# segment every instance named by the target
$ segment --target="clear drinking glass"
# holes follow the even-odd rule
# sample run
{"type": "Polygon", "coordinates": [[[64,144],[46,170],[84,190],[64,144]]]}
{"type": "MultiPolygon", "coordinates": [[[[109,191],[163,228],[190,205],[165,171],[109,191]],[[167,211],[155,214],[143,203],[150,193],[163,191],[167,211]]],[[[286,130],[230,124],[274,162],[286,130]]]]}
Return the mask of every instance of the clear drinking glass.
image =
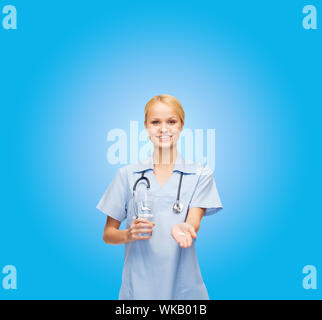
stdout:
{"type": "MultiPolygon", "coordinates": [[[[153,210],[152,205],[152,201],[150,200],[143,200],[138,202],[138,217],[141,218],[145,219],[152,222],[154,221],[153,210]]],[[[140,236],[145,236],[143,237],[150,236],[151,236],[151,233],[141,233],[140,236]]]]}

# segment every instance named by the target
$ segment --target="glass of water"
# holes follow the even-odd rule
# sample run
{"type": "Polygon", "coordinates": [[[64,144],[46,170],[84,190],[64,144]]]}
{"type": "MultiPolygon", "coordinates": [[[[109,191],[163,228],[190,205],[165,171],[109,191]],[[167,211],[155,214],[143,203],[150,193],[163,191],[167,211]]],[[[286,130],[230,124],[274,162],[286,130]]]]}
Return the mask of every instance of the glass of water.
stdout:
{"type": "MultiPolygon", "coordinates": [[[[138,202],[138,217],[153,222],[154,220],[152,206],[152,201],[150,200],[143,200],[138,202]]],[[[151,233],[141,233],[140,236],[145,236],[143,237],[150,236],[151,236],[151,233]]]]}

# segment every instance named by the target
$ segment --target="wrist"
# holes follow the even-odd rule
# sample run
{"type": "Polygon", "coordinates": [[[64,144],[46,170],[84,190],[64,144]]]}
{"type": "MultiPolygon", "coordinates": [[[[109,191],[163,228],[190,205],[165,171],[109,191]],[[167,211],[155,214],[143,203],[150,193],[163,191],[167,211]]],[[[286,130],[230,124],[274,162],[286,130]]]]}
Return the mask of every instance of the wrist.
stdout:
{"type": "Polygon", "coordinates": [[[198,224],[190,222],[185,222],[188,224],[193,227],[194,231],[197,233],[200,227],[200,224],[196,225],[198,224]]]}
{"type": "Polygon", "coordinates": [[[129,239],[129,229],[124,229],[124,242],[125,244],[129,242],[130,242],[129,239]]]}

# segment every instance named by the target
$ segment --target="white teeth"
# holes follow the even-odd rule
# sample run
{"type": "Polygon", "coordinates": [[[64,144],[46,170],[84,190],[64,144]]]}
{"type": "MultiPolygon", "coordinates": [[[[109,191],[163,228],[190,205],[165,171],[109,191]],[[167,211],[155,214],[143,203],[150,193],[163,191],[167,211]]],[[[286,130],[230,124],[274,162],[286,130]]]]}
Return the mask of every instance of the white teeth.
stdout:
{"type": "Polygon", "coordinates": [[[159,136],[159,139],[165,139],[163,140],[169,139],[173,136],[159,136]]]}

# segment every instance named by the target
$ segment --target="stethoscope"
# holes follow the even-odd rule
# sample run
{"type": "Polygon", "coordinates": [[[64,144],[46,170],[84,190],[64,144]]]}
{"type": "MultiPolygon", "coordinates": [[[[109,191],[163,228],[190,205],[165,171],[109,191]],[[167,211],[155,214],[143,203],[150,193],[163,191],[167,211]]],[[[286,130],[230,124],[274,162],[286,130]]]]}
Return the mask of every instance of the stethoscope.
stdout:
{"type": "MultiPolygon", "coordinates": [[[[177,214],[182,212],[183,210],[183,204],[184,203],[180,202],[180,195],[181,187],[183,172],[181,172],[178,188],[177,193],[177,197],[175,202],[173,206],[173,212],[177,214]]],[[[135,204],[135,193],[137,184],[141,181],[144,180],[146,181],[147,191],[146,196],[147,198],[147,194],[150,188],[150,182],[148,178],[144,176],[144,172],[143,170],[141,177],[136,180],[133,187],[133,197],[134,209],[135,217],[138,218],[138,216],[135,204]]],[[[142,207],[143,210],[146,208],[142,207]]]]}

